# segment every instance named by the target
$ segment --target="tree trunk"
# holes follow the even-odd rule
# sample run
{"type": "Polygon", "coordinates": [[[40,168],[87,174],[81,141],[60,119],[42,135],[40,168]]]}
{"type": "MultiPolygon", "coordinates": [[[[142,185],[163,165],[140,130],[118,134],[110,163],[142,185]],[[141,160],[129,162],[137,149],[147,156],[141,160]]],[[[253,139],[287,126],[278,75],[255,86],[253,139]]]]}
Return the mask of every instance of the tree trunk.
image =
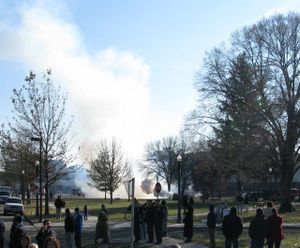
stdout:
{"type": "Polygon", "coordinates": [[[106,201],[107,197],[107,190],[106,186],[107,188],[106,184],[106,180],[105,182],[104,189],[105,197],[104,197],[106,201]]]}
{"type": "Polygon", "coordinates": [[[296,121],[289,121],[294,118],[291,117],[293,113],[289,112],[289,120],[287,126],[287,131],[286,140],[280,152],[281,170],[281,191],[280,212],[290,212],[294,210],[291,203],[291,194],[290,190],[292,185],[292,180],[294,175],[295,159],[294,157],[295,153],[295,147],[297,142],[297,138],[295,135],[297,131],[296,126],[296,121]]]}
{"type": "Polygon", "coordinates": [[[169,182],[167,182],[168,191],[170,194],[171,188],[171,183],[169,182]]]}
{"type": "Polygon", "coordinates": [[[293,209],[291,202],[291,197],[290,190],[292,185],[293,173],[293,162],[292,160],[287,158],[289,156],[283,156],[281,170],[281,181],[280,188],[281,192],[280,209],[281,212],[291,212],[293,209]]]}
{"type": "Polygon", "coordinates": [[[113,192],[110,192],[110,204],[113,204],[113,192]]]}
{"type": "Polygon", "coordinates": [[[45,174],[45,180],[46,178],[45,187],[45,215],[48,216],[50,214],[49,209],[49,183],[48,185],[49,181],[49,177],[48,166],[48,162],[46,159],[45,174]]]}
{"type": "Polygon", "coordinates": [[[239,175],[239,178],[237,180],[237,189],[239,193],[242,192],[242,181],[239,175]]]}

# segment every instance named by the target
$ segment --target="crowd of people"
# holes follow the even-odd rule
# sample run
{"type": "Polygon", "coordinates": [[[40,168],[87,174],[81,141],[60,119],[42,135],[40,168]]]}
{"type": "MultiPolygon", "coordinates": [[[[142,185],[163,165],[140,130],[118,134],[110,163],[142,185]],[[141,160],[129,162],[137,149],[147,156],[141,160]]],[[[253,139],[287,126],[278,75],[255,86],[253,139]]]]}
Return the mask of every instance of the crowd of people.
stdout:
{"type": "MultiPolygon", "coordinates": [[[[11,226],[10,233],[9,248],[36,248],[40,247],[45,248],[60,248],[60,244],[56,234],[52,229],[50,220],[44,220],[42,226],[39,230],[35,238],[37,242],[32,242],[31,236],[29,236],[26,232],[24,228],[23,221],[23,217],[21,214],[17,214],[14,218],[11,226]]],[[[0,247],[4,247],[4,243],[2,241],[0,247]]]]}
{"type": "MultiPolygon", "coordinates": [[[[11,225],[9,243],[9,248],[60,248],[61,246],[60,242],[54,230],[52,228],[50,219],[45,219],[42,224],[40,228],[37,232],[34,242],[31,237],[27,234],[23,224],[23,214],[16,214],[11,225]]],[[[62,247],[71,248],[81,248],[81,239],[83,223],[83,217],[78,207],[74,208],[74,214],[72,214],[69,208],[65,208],[65,217],[64,221],[65,237],[66,246],[62,247]]],[[[102,213],[109,215],[103,204],[99,214],[96,232],[96,236],[98,235],[99,238],[103,238],[103,243],[109,242],[109,236],[105,236],[103,231],[103,223],[106,223],[106,234],[108,231],[107,217],[103,222],[102,213]],[[101,224],[99,225],[99,221],[101,224]]],[[[4,221],[0,221],[0,248],[4,248],[4,240],[5,226],[3,222],[4,221]]],[[[60,218],[61,214],[57,212],[57,217],[60,218]]]]}
{"type": "MultiPolygon", "coordinates": [[[[250,248],[263,248],[265,244],[269,248],[273,248],[275,244],[275,248],[280,248],[281,240],[284,238],[282,226],[283,219],[278,213],[277,209],[274,207],[272,202],[268,202],[267,208],[263,209],[259,208],[256,211],[256,216],[250,223],[248,231],[248,234],[250,238],[250,248]]],[[[231,207],[230,211],[227,215],[223,216],[222,223],[222,232],[225,238],[225,248],[239,248],[239,238],[243,230],[243,223],[241,218],[237,214],[237,207],[231,207]]],[[[208,232],[210,239],[210,248],[216,248],[215,239],[215,234],[217,219],[217,214],[215,211],[214,205],[210,205],[209,210],[207,217],[207,222],[208,232]]]]}
{"type": "MultiPolygon", "coordinates": [[[[143,242],[161,244],[163,237],[167,236],[168,208],[165,200],[148,200],[142,204],[134,198],[134,243],[143,242]]],[[[269,248],[279,248],[282,240],[284,237],[282,229],[282,218],[274,207],[272,202],[268,202],[266,209],[257,208],[256,212],[256,216],[250,223],[248,230],[248,234],[250,238],[250,248],[262,248],[267,244],[269,248]]],[[[207,228],[211,248],[216,248],[215,236],[217,223],[221,221],[221,229],[225,239],[225,248],[239,248],[239,238],[243,230],[243,224],[242,220],[238,215],[238,207],[231,207],[227,213],[224,208],[217,209],[211,204],[209,207],[209,212],[207,216],[207,228]],[[222,215],[220,220],[219,213],[220,209],[222,210],[222,215]]],[[[10,232],[9,248],[60,248],[60,242],[56,234],[52,229],[50,219],[45,219],[34,240],[26,232],[23,225],[23,216],[18,214],[14,217],[10,232]]],[[[83,221],[88,219],[88,210],[86,204],[83,209],[83,216],[77,206],[74,210],[73,214],[69,208],[65,209],[64,229],[65,229],[65,248],[81,248],[81,238],[83,225],[83,221]]],[[[105,205],[101,204],[95,229],[95,244],[103,244],[110,243],[111,239],[109,225],[109,212],[105,205]]],[[[184,224],[183,235],[185,238],[185,242],[191,242],[193,237],[194,219],[194,210],[193,206],[194,202],[192,197],[183,198],[184,214],[183,222],[184,224]]],[[[4,247],[4,239],[5,227],[4,223],[0,219],[0,248],[4,247]]],[[[61,213],[57,212],[57,218],[61,218],[61,213]]],[[[131,211],[131,204],[126,210],[131,211]]]]}
{"type": "MultiPolygon", "coordinates": [[[[162,244],[162,238],[167,236],[168,230],[167,231],[168,215],[168,208],[165,200],[160,200],[158,199],[154,201],[148,199],[144,204],[140,204],[135,198],[134,200],[134,243],[137,243],[142,240],[146,240],[148,244],[149,243],[162,244]]],[[[186,239],[185,242],[191,242],[193,235],[193,198],[188,198],[183,201],[184,211],[184,216],[183,220],[184,226],[183,235],[186,239]]],[[[131,212],[131,204],[127,210],[131,212]]]]}
{"type": "MultiPolygon", "coordinates": [[[[144,204],[140,204],[135,198],[134,200],[134,236],[135,238],[134,243],[138,243],[141,240],[147,240],[148,243],[154,243],[154,237],[155,235],[157,245],[162,243],[162,238],[167,235],[167,230],[168,208],[164,199],[163,201],[157,200],[153,201],[148,199],[144,204]]],[[[132,206],[130,205],[127,210],[130,211],[132,206]]]]}

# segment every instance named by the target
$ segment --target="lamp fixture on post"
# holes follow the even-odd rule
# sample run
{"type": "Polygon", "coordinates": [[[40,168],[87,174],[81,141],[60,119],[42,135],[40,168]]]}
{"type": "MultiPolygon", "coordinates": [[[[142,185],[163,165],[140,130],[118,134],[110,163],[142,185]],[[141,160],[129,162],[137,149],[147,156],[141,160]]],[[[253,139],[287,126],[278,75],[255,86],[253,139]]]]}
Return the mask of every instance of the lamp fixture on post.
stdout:
{"type": "MultiPolygon", "coordinates": [[[[35,192],[36,198],[36,214],[35,214],[37,218],[39,215],[39,193],[36,189],[36,194],[35,192]]],[[[38,161],[35,162],[36,176],[36,181],[39,177],[39,170],[40,162],[38,161]]]]}
{"type": "Polygon", "coordinates": [[[180,186],[181,174],[181,170],[180,166],[182,159],[182,158],[179,154],[177,157],[177,161],[178,177],[178,206],[177,219],[177,223],[181,223],[181,197],[180,186]]]}
{"type": "Polygon", "coordinates": [[[271,167],[269,168],[270,180],[270,194],[269,192],[270,196],[270,200],[272,200],[273,193],[272,190],[273,190],[272,187],[272,176],[273,168],[271,167]]]}
{"type": "Polygon", "coordinates": [[[37,209],[35,213],[39,215],[39,222],[42,222],[42,135],[40,132],[40,137],[31,137],[31,141],[34,141],[39,142],[39,195],[40,199],[39,206],[39,214],[37,209]]]}
{"type": "Polygon", "coordinates": [[[21,192],[23,204],[25,201],[25,172],[23,169],[21,172],[22,176],[21,181],[22,179],[21,186],[21,192]]]}

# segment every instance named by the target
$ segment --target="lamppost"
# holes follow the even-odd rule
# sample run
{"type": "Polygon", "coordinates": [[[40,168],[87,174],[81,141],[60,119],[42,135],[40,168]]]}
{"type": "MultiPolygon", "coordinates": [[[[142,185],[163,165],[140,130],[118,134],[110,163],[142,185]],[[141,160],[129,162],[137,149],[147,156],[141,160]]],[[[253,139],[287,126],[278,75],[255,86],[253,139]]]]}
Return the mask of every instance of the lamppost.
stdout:
{"type": "Polygon", "coordinates": [[[181,223],[181,196],[180,187],[181,171],[180,164],[182,160],[182,158],[179,154],[177,157],[177,158],[178,180],[178,208],[177,219],[177,223],[181,223]]]}
{"type": "MultiPolygon", "coordinates": [[[[35,214],[37,218],[39,215],[39,193],[40,192],[36,191],[36,214],[35,214]]],[[[40,178],[39,177],[39,170],[40,162],[38,161],[35,162],[36,175],[36,179],[40,178]]]]}
{"type": "MultiPolygon", "coordinates": [[[[34,141],[39,142],[39,174],[39,191],[40,201],[39,208],[40,206],[39,213],[39,222],[42,222],[42,136],[40,133],[40,137],[31,137],[31,141],[34,141]]],[[[37,214],[37,211],[36,212],[37,214]]]]}
{"type": "Polygon", "coordinates": [[[25,177],[24,179],[25,175],[25,171],[23,169],[21,173],[22,173],[22,181],[21,190],[23,205],[25,201],[25,179],[24,181],[25,177]]]}
{"type": "Polygon", "coordinates": [[[269,168],[270,178],[270,200],[272,200],[272,193],[273,195],[272,188],[272,171],[273,171],[272,167],[269,168]]]}

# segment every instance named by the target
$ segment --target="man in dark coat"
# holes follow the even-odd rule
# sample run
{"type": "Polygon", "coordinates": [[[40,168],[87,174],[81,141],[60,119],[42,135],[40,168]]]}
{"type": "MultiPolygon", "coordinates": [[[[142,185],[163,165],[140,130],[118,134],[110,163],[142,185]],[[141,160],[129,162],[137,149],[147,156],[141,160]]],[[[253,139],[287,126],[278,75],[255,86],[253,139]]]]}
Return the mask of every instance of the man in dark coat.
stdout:
{"type": "Polygon", "coordinates": [[[209,207],[209,212],[207,216],[207,222],[208,232],[210,240],[210,246],[211,248],[215,248],[216,247],[215,242],[215,238],[216,220],[216,213],[214,212],[214,208],[215,208],[213,204],[212,203],[209,207]]]}
{"type": "Polygon", "coordinates": [[[96,225],[96,232],[95,239],[95,243],[98,243],[99,241],[99,239],[103,239],[101,243],[104,244],[109,243],[110,241],[110,236],[108,220],[108,216],[107,216],[105,211],[100,211],[98,217],[98,221],[96,225]]]}
{"type": "MultiPolygon", "coordinates": [[[[135,238],[134,243],[138,243],[140,239],[140,228],[139,224],[140,216],[139,217],[140,211],[140,205],[136,199],[135,197],[134,199],[134,236],[135,238]]],[[[131,204],[127,209],[129,211],[131,211],[131,206],[132,208],[131,204]]]]}
{"type": "Polygon", "coordinates": [[[281,243],[281,240],[285,238],[284,237],[282,227],[283,219],[278,213],[277,209],[273,207],[272,211],[273,215],[268,218],[269,229],[268,234],[268,239],[267,237],[268,243],[268,248],[273,248],[274,243],[275,244],[275,248],[279,248],[281,243]]]}
{"type": "Polygon", "coordinates": [[[183,236],[186,237],[185,243],[191,242],[193,235],[193,207],[191,202],[187,205],[186,209],[185,216],[183,220],[184,224],[184,232],[183,236]]]}
{"type": "Polygon", "coordinates": [[[16,215],[15,219],[14,217],[15,226],[14,230],[12,230],[10,243],[10,247],[13,248],[21,248],[21,238],[26,234],[24,228],[23,223],[22,216],[18,215],[16,215]]]}
{"type": "Polygon", "coordinates": [[[51,224],[50,220],[46,219],[43,221],[43,225],[40,229],[36,237],[36,241],[37,241],[39,247],[43,247],[45,241],[50,235],[54,235],[56,238],[56,233],[52,230],[51,225],[51,224]]]}
{"type": "Polygon", "coordinates": [[[249,236],[251,239],[251,243],[250,248],[263,248],[265,239],[267,237],[268,229],[268,224],[266,220],[264,218],[263,210],[260,208],[256,210],[256,216],[254,220],[252,220],[249,226],[249,236]]]}
{"type": "Polygon", "coordinates": [[[65,224],[64,226],[66,234],[66,247],[69,248],[75,248],[74,234],[75,232],[75,217],[72,215],[71,214],[69,209],[68,207],[65,211],[66,215],[65,220],[65,224]]]}
{"type": "Polygon", "coordinates": [[[162,242],[162,225],[164,212],[163,208],[160,203],[160,200],[156,200],[156,203],[154,207],[154,225],[156,237],[157,242],[155,243],[157,244],[161,244],[162,242]]]}
{"type": "Polygon", "coordinates": [[[153,243],[154,241],[154,234],[153,230],[154,220],[154,207],[152,203],[152,200],[147,200],[147,205],[145,211],[145,218],[147,226],[147,230],[148,240],[149,238],[148,243],[153,243]]]}
{"type": "Polygon", "coordinates": [[[238,245],[239,237],[243,229],[243,224],[241,218],[236,214],[237,210],[235,207],[232,207],[229,214],[224,217],[223,219],[222,226],[222,230],[223,234],[225,237],[225,248],[231,248],[231,244],[233,244],[233,248],[238,248],[239,244],[238,245]]]}
{"type": "Polygon", "coordinates": [[[57,219],[61,219],[61,210],[64,206],[64,203],[62,199],[61,200],[61,195],[58,195],[57,199],[54,201],[54,204],[56,208],[56,217],[57,219]]]}

